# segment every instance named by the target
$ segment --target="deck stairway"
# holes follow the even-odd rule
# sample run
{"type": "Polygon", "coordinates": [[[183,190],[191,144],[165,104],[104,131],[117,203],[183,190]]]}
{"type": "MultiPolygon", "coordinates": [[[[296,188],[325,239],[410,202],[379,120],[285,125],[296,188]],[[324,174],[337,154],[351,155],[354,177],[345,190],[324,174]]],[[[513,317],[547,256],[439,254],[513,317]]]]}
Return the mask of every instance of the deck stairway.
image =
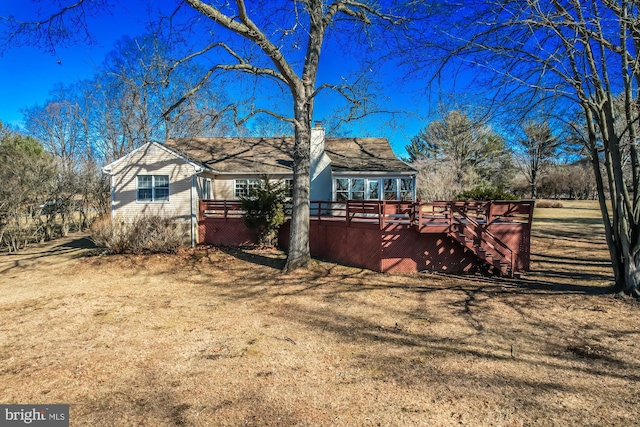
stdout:
{"type": "Polygon", "coordinates": [[[469,250],[501,274],[512,277],[514,273],[515,261],[515,254],[507,245],[488,230],[488,226],[493,221],[499,220],[504,216],[513,217],[514,214],[521,214],[530,212],[529,206],[524,209],[518,208],[514,210],[515,204],[505,204],[499,205],[487,202],[435,202],[420,205],[417,210],[414,225],[417,232],[424,233],[445,233],[469,250]]]}

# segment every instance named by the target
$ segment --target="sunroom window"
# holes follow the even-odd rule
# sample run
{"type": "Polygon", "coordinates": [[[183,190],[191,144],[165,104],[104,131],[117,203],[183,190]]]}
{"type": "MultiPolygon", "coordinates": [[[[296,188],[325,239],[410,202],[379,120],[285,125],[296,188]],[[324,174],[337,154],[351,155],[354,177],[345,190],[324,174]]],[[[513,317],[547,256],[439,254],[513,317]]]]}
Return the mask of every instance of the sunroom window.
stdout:
{"type": "Polygon", "coordinates": [[[384,200],[398,200],[397,189],[397,178],[392,178],[383,180],[384,195],[384,200]]]}
{"type": "Polygon", "coordinates": [[[414,189],[413,188],[413,178],[400,178],[400,200],[405,201],[409,201],[413,200],[414,189]]]}
{"type": "Polygon", "coordinates": [[[336,201],[345,201],[350,199],[350,193],[349,189],[350,187],[348,178],[336,178],[336,201]]]}
{"type": "Polygon", "coordinates": [[[413,200],[414,188],[413,178],[335,178],[334,182],[335,198],[336,201],[356,200],[386,200],[391,201],[396,200],[409,201],[413,200]]]}

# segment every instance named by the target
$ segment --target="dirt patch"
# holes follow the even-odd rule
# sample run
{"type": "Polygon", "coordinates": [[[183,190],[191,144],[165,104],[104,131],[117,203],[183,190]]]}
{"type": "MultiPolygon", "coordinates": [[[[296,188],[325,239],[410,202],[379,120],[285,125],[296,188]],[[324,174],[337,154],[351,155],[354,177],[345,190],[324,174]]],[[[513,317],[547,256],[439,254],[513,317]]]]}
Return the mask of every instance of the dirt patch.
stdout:
{"type": "Polygon", "coordinates": [[[125,425],[176,426],[247,425],[468,425],[472,426],[585,425],[599,426],[634,425],[639,417],[640,369],[638,302],[614,299],[608,292],[612,277],[597,223],[576,226],[541,220],[534,223],[532,272],[516,280],[438,275],[394,276],[317,261],[306,270],[284,275],[278,271],[284,255],[276,251],[225,251],[209,248],[172,256],[96,256],[94,250],[63,241],[16,254],[0,256],[0,403],[70,403],[72,425],[120,426],[125,425]]]}

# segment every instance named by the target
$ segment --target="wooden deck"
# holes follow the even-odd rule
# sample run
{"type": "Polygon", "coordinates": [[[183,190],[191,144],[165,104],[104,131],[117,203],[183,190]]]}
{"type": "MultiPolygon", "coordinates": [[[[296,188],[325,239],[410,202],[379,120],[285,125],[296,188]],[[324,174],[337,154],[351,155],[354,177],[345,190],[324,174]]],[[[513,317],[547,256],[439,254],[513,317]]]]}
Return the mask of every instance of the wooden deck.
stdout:
{"type": "MultiPolygon", "coordinates": [[[[390,201],[348,201],[344,202],[322,201],[311,201],[310,214],[312,231],[327,228],[334,229],[330,233],[338,240],[338,228],[378,230],[383,241],[390,230],[414,233],[426,236],[422,239],[442,240],[438,235],[445,235],[456,242],[465,250],[474,254],[480,262],[490,266],[505,275],[510,275],[519,270],[528,270],[530,233],[534,201],[455,202],[449,201],[421,203],[390,201]]],[[[239,201],[226,201],[204,200],[200,204],[201,242],[236,245],[252,239],[241,223],[243,212],[239,201]],[[212,233],[206,224],[220,224],[214,227],[218,240],[212,238],[212,233]]],[[[394,250],[403,257],[416,258],[411,248],[401,247],[394,249],[392,243],[380,241],[381,259],[385,256],[391,257],[394,250]]],[[[349,264],[348,255],[342,255],[335,260],[327,249],[318,248],[320,252],[328,259],[349,264]]],[[[336,246],[325,237],[323,246],[331,246],[336,252],[336,246]]],[[[440,247],[438,254],[430,253],[431,258],[443,255],[440,247]]],[[[381,265],[373,270],[386,271],[381,260],[381,265]]],[[[341,245],[351,246],[353,242],[343,240],[341,245]]],[[[406,237],[417,247],[415,238],[406,237]]],[[[430,265],[439,260],[432,259],[425,264],[430,265]]]]}

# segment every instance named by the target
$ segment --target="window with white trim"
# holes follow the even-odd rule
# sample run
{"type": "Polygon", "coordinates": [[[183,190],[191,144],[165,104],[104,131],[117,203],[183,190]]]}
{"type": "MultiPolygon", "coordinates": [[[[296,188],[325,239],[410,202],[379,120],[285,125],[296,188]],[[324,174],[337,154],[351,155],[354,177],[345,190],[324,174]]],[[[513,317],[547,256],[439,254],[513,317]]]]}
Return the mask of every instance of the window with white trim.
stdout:
{"type": "Polygon", "coordinates": [[[414,192],[414,182],[413,178],[344,178],[334,178],[335,201],[357,200],[391,200],[412,201],[414,192]]]}
{"type": "Polygon", "coordinates": [[[336,194],[336,201],[345,201],[350,199],[349,182],[349,178],[336,178],[335,182],[336,194]]]}
{"type": "Polygon", "coordinates": [[[234,193],[235,199],[240,199],[244,197],[248,196],[253,189],[258,187],[260,182],[258,179],[235,179],[234,182],[234,193]]]}
{"type": "Polygon", "coordinates": [[[414,190],[413,186],[414,180],[411,178],[400,178],[400,190],[399,197],[400,195],[400,200],[405,201],[412,201],[413,199],[414,190]]]}
{"type": "Polygon", "coordinates": [[[205,199],[211,199],[212,192],[211,189],[211,179],[207,178],[204,178],[202,182],[203,185],[202,190],[202,198],[205,199]]]}
{"type": "Polygon", "coordinates": [[[293,179],[291,178],[286,178],[288,179],[284,179],[285,190],[288,198],[292,199],[293,197],[293,179]]]}
{"type": "Polygon", "coordinates": [[[169,201],[169,175],[137,175],[137,183],[136,200],[139,202],[165,202],[169,201]]]}
{"type": "Polygon", "coordinates": [[[384,200],[398,200],[397,187],[397,178],[392,178],[390,179],[384,179],[383,182],[384,196],[384,200]]]}

